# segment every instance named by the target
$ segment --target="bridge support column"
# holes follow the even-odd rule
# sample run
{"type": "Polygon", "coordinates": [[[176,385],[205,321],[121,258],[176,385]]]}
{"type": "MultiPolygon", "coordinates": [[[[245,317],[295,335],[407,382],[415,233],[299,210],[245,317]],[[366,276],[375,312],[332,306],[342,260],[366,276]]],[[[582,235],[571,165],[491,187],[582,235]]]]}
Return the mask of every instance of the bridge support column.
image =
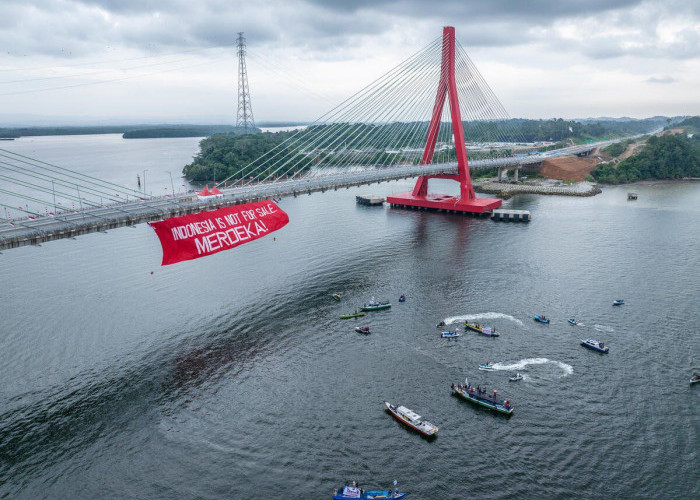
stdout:
{"type": "Polygon", "coordinates": [[[420,176],[412,192],[386,197],[389,204],[406,205],[435,210],[452,210],[462,213],[482,213],[501,206],[503,200],[476,197],[471,181],[467,156],[464,131],[461,116],[455,72],[455,27],[446,26],[443,30],[441,73],[431,120],[428,131],[421,164],[428,164],[432,162],[445,101],[449,98],[450,114],[452,122],[452,129],[459,174],[453,175],[444,174],[420,176]],[[460,183],[460,196],[428,194],[428,182],[430,178],[439,178],[455,180],[460,183]]]}
{"type": "Polygon", "coordinates": [[[498,175],[497,179],[499,183],[500,182],[502,181],[503,170],[503,167],[498,167],[498,175]]]}
{"type": "Polygon", "coordinates": [[[514,181],[517,182],[519,181],[519,172],[520,168],[518,167],[517,166],[514,170],[514,181]]]}

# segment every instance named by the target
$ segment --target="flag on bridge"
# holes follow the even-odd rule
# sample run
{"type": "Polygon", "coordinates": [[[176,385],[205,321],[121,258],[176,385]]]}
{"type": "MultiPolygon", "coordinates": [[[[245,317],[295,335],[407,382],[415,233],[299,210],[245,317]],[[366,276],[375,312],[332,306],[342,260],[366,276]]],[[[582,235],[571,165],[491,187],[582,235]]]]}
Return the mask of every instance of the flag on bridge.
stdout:
{"type": "Polygon", "coordinates": [[[202,257],[223,251],[260,238],[285,226],[289,221],[289,216],[270,200],[238,205],[149,223],[159,238],[163,251],[162,266],[202,257]]]}

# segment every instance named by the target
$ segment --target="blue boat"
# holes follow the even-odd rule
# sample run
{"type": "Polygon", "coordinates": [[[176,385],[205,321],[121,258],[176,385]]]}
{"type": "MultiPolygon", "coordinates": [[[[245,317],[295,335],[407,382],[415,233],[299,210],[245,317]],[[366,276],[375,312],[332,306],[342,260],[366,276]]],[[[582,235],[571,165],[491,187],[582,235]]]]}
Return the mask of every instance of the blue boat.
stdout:
{"type": "Polygon", "coordinates": [[[577,321],[573,318],[569,318],[568,321],[571,325],[577,325],[577,321]]]}
{"type": "MultiPolygon", "coordinates": [[[[399,492],[397,487],[393,490],[363,490],[354,480],[351,485],[346,484],[345,486],[334,490],[332,498],[336,500],[367,499],[390,499],[397,500],[402,499],[409,493],[405,492],[399,492]]],[[[396,481],[394,481],[394,485],[396,485],[396,481]]]]}
{"type": "Polygon", "coordinates": [[[543,315],[536,315],[532,317],[534,320],[545,324],[549,324],[550,322],[549,318],[543,315]]]}
{"type": "Polygon", "coordinates": [[[602,342],[588,338],[590,339],[582,339],[581,344],[582,345],[588,348],[601,353],[608,353],[610,348],[602,342]]]}
{"type": "Polygon", "coordinates": [[[457,331],[443,331],[445,332],[441,332],[441,337],[444,338],[456,338],[460,336],[460,333],[457,331]]]}
{"type": "Polygon", "coordinates": [[[398,301],[401,302],[405,302],[406,300],[406,298],[404,294],[403,294],[399,297],[398,301]]]}
{"type": "Polygon", "coordinates": [[[613,302],[613,306],[619,306],[624,304],[624,300],[622,299],[617,299],[613,302]]]}

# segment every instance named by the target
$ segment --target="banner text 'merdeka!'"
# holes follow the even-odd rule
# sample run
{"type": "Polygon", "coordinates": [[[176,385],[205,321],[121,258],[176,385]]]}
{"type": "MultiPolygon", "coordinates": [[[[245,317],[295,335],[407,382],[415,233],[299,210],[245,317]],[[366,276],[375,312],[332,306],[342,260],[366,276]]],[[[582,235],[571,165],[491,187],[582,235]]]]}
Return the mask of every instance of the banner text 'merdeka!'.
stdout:
{"type": "Polygon", "coordinates": [[[264,236],[281,228],[289,222],[288,215],[271,200],[263,201],[223,208],[213,211],[171,218],[166,220],[150,223],[160,240],[163,250],[162,266],[201,257],[232,248],[264,236]]]}

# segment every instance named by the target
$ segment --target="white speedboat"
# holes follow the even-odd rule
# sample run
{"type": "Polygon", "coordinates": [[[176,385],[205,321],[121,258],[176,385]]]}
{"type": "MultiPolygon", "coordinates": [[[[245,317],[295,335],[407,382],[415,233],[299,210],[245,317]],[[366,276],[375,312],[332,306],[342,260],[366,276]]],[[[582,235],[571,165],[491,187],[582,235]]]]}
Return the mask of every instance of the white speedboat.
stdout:
{"type": "Polygon", "coordinates": [[[426,436],[434,436],[438,431],[438,427],[422,419],[422,417],[411,410],[403,406],[392,405],[391,403],[385,402],[386,409],[400,422],[417,431],[426,436]]]}

